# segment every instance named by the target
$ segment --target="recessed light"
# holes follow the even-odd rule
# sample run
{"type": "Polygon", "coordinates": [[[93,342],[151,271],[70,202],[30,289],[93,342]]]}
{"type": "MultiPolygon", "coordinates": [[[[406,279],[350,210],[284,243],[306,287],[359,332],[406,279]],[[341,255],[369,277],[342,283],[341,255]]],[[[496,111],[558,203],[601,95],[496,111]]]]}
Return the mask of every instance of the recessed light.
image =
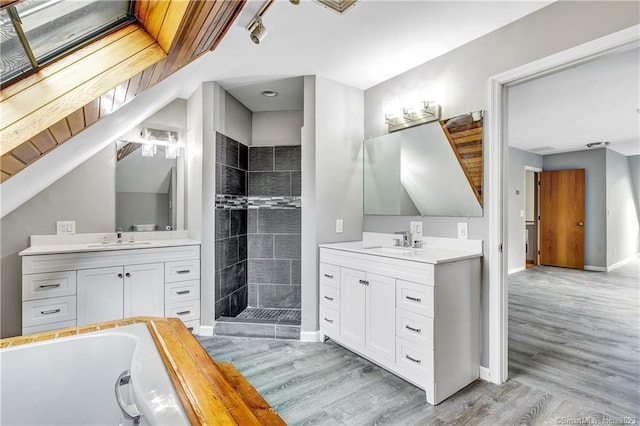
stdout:
{"type": "Polygon", "coordinates": [[[260,93],[264,96],[267,97],[274,97],[278,96],[278,92],[271,90],[264,90],[260,93]]]}
{"type": "Polygon", "coordinates": [[[585,145],[589,148],[606,146],[610,145],[610,141],[599,141],[597,142],[588,143],[585,145]]]}

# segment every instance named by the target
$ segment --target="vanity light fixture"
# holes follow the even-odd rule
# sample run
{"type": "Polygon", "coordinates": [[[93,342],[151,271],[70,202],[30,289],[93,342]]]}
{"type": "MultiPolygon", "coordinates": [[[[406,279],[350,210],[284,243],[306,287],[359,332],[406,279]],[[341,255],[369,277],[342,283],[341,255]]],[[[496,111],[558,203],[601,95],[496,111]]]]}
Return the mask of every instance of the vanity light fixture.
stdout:
{"type": "Polygon", "coordinates": [[[260,44],[268,34],[267,30],[262,21],[262,16],[266,13],[267,9],[271,6],[274,0],[267,0],[258,12],[252,19],[246,28],[250,33],[250,39],[256,44],[260,44]]]}
{"type": "Polygon", "coordinates": [[[399,112],[385,112],[385,121],[388,127],[389,133],[396,131],[423,124],[439,120],[441,117],[441,106],[431,101],[422,101],[420,108],[403,107],[399,112]]]}
{"type": "Polygon", "coordinates": [[[157,146],[154,144],[147,143],[149,144],[142,144],[141,147],[141,155],[144,157],[152,157],[156,154],[157,150],[157,146]]]}
{"type": "Polygon", "coordinates": [[[180,153],[179,135],[177,131],[155,129],[149,128],[141,128],[140,133],[141,153],[143,157],[153,157],[157,152],[157,145],[164,146],[165,156],[166,159],[176,159],[180,153]]]}

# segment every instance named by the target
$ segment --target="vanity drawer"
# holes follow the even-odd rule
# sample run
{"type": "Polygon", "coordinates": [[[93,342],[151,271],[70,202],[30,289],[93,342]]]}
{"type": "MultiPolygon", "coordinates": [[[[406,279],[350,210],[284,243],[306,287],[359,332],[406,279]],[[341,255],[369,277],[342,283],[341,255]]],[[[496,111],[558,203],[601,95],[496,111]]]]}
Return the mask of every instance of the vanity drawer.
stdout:
{"type": "Polygon", "coordinates": [[[50,298],[23,302],[22,309],[22,326],[27,327],[57,322],[72,320],[76,319],[76,296],[64,296],[66,297],[50,298]]]}
{"type": "Polygon", "coordinates": [[[321,263],[320,266],[320,284],[322,284],[337,288],[339,288],[340,284],[340,268],[337,266],[329,264],[321,263]]]}
{"type": "Polygon", "coordinates": [[[340,322],[339,311],[325,307],[326,306],[321,305],[319,310],[320,316],[320,327],[321,331],[329,337],[334,336],[340,336],[340,322]]]}
{"type": "Polygon", "coordinates": [[[165,284],[165,303],[170,304],[189,301],[199,299],[200,295],[200,280],[189,281],[170,283],[165,284]]]}
{"type": "Polygon", "coordinates": [[[25,335],[37,333],[54,330],[58,330],[66,328],[76,327],[76,320],[65,321],[45,324],[35,326],[25,327],[22,328],[22,335],[25,335]]]}
{"type": "Polygon", "coordinates": [[[400,280],[396,280],[396,292],[397,308],[406,310],[432,318],[434,317],[434,287],[407,281],[400,280]]]}
{"type": "Polygon", "coordinates": [[[396,309],[396,336],[401,337],[411,342],[418,344],[428,350],[434,350],[433,339],[433,319],[407,311],[400,309],[396,309]]]}
{"type": "Polygon", "coordinates": [[[76,295],[76,271],[64,271],[58,272],[46,273],[23,275],[22,292],[22,300],[24,301],[47,298],[76,295]]]}
{"type": "Polygon", "coordinates": [[[195,259],[193,260],[166,262],[165,265],[165,283],[192,280],[200,278],[200,259],[195,259]]]}
{"type": "Polygon", "coordinates": [[[327,285],[321,284],[320,287],[320,305],[334,310],[339,312],[340,306],[340,292],[338,288],[332,287],[327,285]]]}
{"type": "Polygon", "coordinates": [[[196,335],[199,334],[200,325],[200,321],[198,320],[193,320],[189,321],[182,321],[185,326],[191,333],[196,335]]]}
{"type": "Polygon", "coordinates": [[[165,305],[165,317],[175,317],[180,318],[184,322],[200,319],[200,300],[193,300],[193,301],[183,302],[174,303],[165,305]]]}
{"type": "Polygon", "coordinates": [[[411,381],[423,387],[433,382],[434,373],[433,368],[434,352],[426,349],[422,346],[411,342],[399,337],[396,340],[396,368],[401,375],[405,376],[411,381]]]}

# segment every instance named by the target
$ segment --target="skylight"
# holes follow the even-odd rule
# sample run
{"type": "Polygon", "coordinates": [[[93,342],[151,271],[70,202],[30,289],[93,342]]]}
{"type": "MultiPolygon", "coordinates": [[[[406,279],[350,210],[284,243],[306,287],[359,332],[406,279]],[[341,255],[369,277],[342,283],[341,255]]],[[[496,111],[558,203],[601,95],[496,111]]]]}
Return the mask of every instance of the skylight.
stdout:
{"type": "Polygon", "coordinates": [[[0,83],[4,85],[26,73],[39,68],[48,62],[90,41],[96,37],[121,24],[135,19],[132,10],[133,1],[125,0],[25,0],[0,10],[0,83]]]}

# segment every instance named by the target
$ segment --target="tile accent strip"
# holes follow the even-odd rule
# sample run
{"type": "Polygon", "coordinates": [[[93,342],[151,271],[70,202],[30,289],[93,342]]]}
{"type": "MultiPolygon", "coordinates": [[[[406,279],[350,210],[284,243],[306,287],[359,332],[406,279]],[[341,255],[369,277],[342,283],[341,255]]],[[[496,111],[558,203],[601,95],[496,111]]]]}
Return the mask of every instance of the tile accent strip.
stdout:
{"type": "Polygon", "coordinates": [[[217,209],[230,209],[234,210],[243,209],[261,209],[265,208],[272,209],[290,209],[301,208],[302,201],[302,197],[298,196],[244,196],[226,195],[216,194],[215,207],[217,209]]]}

